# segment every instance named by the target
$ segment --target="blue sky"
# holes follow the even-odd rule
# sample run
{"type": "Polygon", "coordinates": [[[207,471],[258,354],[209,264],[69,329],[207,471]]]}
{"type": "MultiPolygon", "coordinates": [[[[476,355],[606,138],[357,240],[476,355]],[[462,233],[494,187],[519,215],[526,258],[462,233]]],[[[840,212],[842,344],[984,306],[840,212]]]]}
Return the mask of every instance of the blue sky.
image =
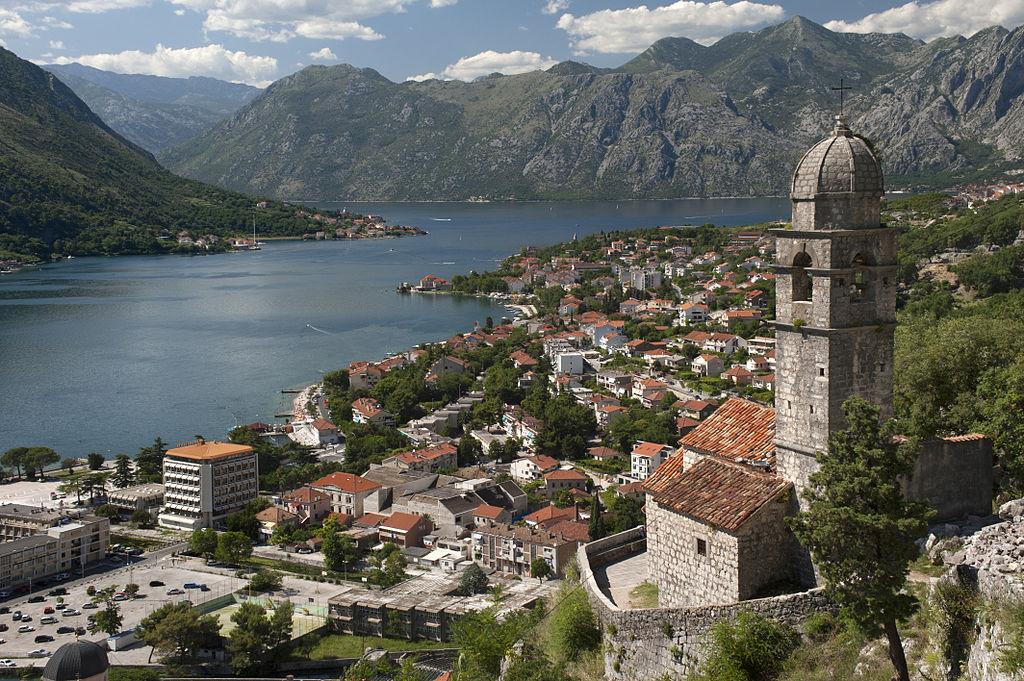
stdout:
{"type": "Polygon", "coordinates": [[[39,63],[80,61],[106,70],[176,76],[203,75],[262,85],[313,63],[346,63],[374,68],[393,80],[430,77],[470,79],[494,71],[513,73],[546,67],[564,59],[577,59],[601,66],[619,65],[661,36],[685,36],[706,44],[734,31],[755,30],[799,14],[837,30],[903,32],[925,40],[952,34],[969,35],[993,23],[1013,28],[1024,22],[1024,0],[986,0],[982,6],[966,0],[939,0],[902,3],[889,0],[716,0],[453,0],[0,0],[0,42],[20,55],[39,63]]]}

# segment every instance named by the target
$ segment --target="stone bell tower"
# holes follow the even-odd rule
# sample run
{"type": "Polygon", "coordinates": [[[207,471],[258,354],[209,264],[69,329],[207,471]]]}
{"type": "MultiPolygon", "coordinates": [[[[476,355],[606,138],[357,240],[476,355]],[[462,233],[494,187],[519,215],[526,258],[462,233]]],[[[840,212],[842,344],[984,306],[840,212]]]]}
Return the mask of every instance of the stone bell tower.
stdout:
{"type": "Polygon", "coordinates": [[[791,196],[793,209],[791,229],[773,230],[777,247],[776,460],[777,474],[793,483],[799,494],[806,485],[808,476],[817,468],[815,454],[826,449],[830,434],[846,427],[841,404],[852,395],[858,395],[879,406],[883,418],[891,417],[895,315],[897,253],[896,232],[880,223],[880,206],[884,191],[881,167],[870,146],[852,133],[842,116],[837,116],[832,135],[816,144],[801,158],[793,177],[791,196]]]}

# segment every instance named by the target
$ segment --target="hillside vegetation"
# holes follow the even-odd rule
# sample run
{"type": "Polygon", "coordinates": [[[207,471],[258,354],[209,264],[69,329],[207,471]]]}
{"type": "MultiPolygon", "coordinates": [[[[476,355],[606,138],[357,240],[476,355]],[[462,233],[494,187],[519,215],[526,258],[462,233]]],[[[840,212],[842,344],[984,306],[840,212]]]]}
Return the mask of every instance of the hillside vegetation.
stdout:
{"type": "MultiPolygon", "coordinates": [[[[151,156],[113,131],[55,76],[0,47],[0,257],[41,258],[53,253],[78,254],[155,253],[171,248],[156,237],[185,229],[194,233],[222,235],[246,232],[255,199],[176,176],[161,167],[151,156]]],[[[296,235],[314,228],[312,220],[296,215],[297,208],[272,201],[259,212],[260,233],[274,235],[296,235]]]]}

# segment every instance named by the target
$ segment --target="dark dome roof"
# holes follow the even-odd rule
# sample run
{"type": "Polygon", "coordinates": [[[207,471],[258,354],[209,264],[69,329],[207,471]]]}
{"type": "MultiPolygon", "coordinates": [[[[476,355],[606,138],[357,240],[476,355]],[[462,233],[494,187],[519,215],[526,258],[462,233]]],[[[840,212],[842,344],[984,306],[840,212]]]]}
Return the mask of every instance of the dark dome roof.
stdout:
{"type": "Polygon", "coordinates": [[[49,659],[43,671],[43,679],[47,681],[73,681],[77,679],[85,679],[105,672],[109,666],[107,654],[105,650],[95,643],[84,640],[78,640],[61,645],[49,659]]]}
{"type": "Polygon", "coordinates": [[[881,196],[884,192],[882,171],[879,162],[866,142],[853,134],[841,116],[837,117],[833,135],[812,146],[800,161],[794,174],[792,186],[792,198],[807,199],[823,193],[848,193],[853,192],[881,196]]]}

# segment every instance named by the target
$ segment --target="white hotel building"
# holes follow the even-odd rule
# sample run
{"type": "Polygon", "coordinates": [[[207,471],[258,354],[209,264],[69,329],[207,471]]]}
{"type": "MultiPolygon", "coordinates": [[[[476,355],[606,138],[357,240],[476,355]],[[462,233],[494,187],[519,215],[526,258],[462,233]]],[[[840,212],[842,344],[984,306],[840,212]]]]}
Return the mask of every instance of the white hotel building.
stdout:
{"type": "Polygon", "coordinates": [[[258,492],[258,468],[256,455],[252,447],[226,442],[198,440],[200,441],[166,451],[163,465],[164,505],[158,517],[160,527],[192,531],[202,528],[221,526],[227,515],[243,508],[258,492]]]}

